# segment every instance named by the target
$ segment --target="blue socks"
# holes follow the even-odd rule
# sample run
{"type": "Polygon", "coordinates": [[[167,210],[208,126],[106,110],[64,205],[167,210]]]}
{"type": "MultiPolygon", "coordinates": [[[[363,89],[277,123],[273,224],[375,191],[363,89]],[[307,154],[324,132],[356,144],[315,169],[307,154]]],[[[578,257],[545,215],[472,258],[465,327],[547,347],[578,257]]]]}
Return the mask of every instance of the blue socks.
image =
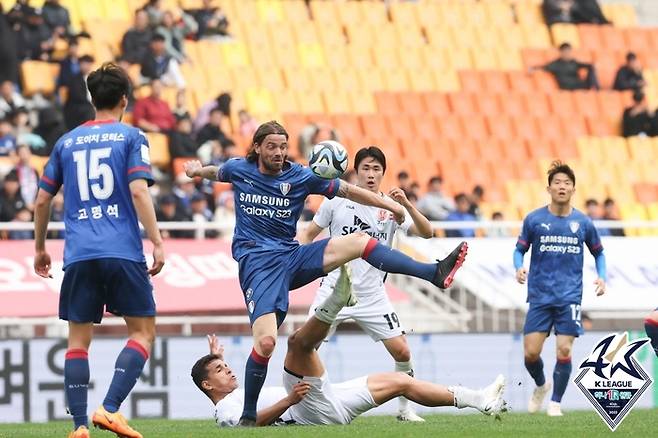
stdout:
{"type": "Polygon", "coordinates": [[[645,330],[647,335],[651,340],[651,345],[656,355],[658,356],[658,322],[651,319],[645,319],[645,330]]]}
{"type": "Polygon", "coordinates": [[[379,243],[377,239],[372,238],[368,243],[363,253],[362,258],[377,269],[387,272],[404,274],[409,275],[432,282],[437,268],[437,263],[422,263],[415,260],[401,252],[379,243]]]}
{"type": "Polygon", "coordinates": [[[136,383],[148,358],[148,352],[142,345],[135,341],[129,340],[126,345],[117,358],[115,365],[115,372],[106,396],[103,402],[103,406],[108,412],[113,413],[117,411],[122,403],[136,383]]]}
{"type": "Polygon", "coordinates": [[[554,388],[551,400],[559,403],[566,390],[572,370],[572,366],[571,357],[566,359],[557,359],[553,375],[554,388]]]}
{"type": "Polygon", "coordinates": [[[534,380],[537,386],[543,386],[545,383],[545,376],[543,370],[543,362],[541,356],[537,361],[531,362],[525,361],[525,366],[531,376],[534,380]]]}
{"type": "Polygon", "coordinates": [[[65,392],[69,411],[73,417],[75,429],[81,426],[88,426],[87,405],[87,393],[90,376],[87,350],[81,349],[70,349],[65,353],[64,376],[65,392]]]}
{"type": "Polygon", "coordinates": [[[245,378],[245,385],[244,390],[245,394],[243,411],[241,417],[256,420],[257,410],[257,404],[258,398],[266,378],[269,358],[261,356],[253,349],[246,363],[245,378]]]}

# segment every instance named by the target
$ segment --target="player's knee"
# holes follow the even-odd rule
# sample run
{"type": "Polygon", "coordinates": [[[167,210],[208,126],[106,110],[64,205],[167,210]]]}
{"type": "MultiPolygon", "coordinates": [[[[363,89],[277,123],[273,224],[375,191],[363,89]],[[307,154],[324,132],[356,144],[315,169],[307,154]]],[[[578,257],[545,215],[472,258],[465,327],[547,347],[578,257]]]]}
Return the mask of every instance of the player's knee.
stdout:
{"type": "Polygon", "coordinates": [[[396,392],[400,395],[404,395],[410,388],[414,381],[414,379],[407,374],[402,372],[397,372],[392,380],[392,385],[396,388],[396,392]]]}
{"type": "Polygon", "coordinates": [[[538,361],[540,358],[540,352],[538,351],[533,351],[527,350],[525,351],[524,352],[524,358],[525,362],[529,363],[533,363],[538,361]]]}
{"type": "Polygon", "coordinates": [[[259,338],[257,342],[257,346],[259,350],[259,353],[269,358],[273,353],[276,345],[276,339],[272,336],[264,336],[259,338]]]}
{"type": "Polygon", "coordinates": [[[571,357],[571,355],[572,349],[570,345],[562,345],[557,347],[557,358],[560,359],[567,359],[571,357]]]}
{"type": "Polygon", "coordinates": [[[395,361],[398,362],[407,362],[411,360],[411,354],[409,346],[406,343],[401,345],[394,350],[392,351],[392,355],[395,361]]]}

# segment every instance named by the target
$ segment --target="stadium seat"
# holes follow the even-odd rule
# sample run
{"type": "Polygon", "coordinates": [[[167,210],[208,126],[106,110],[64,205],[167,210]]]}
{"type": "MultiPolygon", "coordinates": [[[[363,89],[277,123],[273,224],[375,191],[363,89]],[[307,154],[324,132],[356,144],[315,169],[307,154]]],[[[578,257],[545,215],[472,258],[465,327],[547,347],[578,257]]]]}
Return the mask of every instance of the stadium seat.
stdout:
{"type": "Polygon", "coordinates": [[[576,48],[580,48],[580,41],[577,26],[573,24],[563,23],[554,24],[550,27],[550,31],[553,43],[556,47],[564,43],[570,43],[572,47],[576,48]]]}
{"type": "Polygon", "coordinates": [[[528,115],[539,117],[543,117],[548,116],[551,112],[550,105],[546,94],[528,94],[523,96],[524,105],[526,109],[528,115]]]}
{"type": "Polygon", "coordinates": [[[474,95],[473,98],[477,112],[477,113],[486,116],[495,116],[501,114],[501,108],[499,99],[497,94],[489,92],[488,94],[474,95]]]}
{"type": "Polygon", "coordinates": [[[570,91],[557,91],[559,92],[552,93],[547,96],[549,104],[550,111],[555,114],[559,114],[561,116],[571,116],[575,114],[575,106],[573,96],[570,91]]]}
{"type": "Polygon", "coordinates": [[[168,138],[165,134],[150,132],[146,134],[149,142],[151,159],[151,164],[164,170],[168,170],[171,160],[168,145],[168,138]]]}
{"type": "Polygon", "coordinates": [[[492,139],[508,141],[514,137],[514,125],[511,118],[506,115],[498,113],[490,113],[486,118],[487,130],[492,139]]]}
{"type": "Polygon", "coordinates": [[[59,69],[59,65],[40,61],[29,61],[24,61],[20,64],[22,80],[24,87],[22,91],[25,95],[30,96],[39,93],[47,95],[52,95],[55,90],[55,80],[58,75],[59,69]]]}
{"type": "Polygon", "coordinates": [[[611,21],[616,27],[636,27],[637,23],[637,17],[633,5],[626,3],[615,3],[611,4],[602,4],[602,10],[607,19],[611,21]]]}
{"type": "Polygon", "coordinates": [[[513,91],[523,93],[527,93],[534,92],[535,90],[534,82],[532,78],[532,75],[524,71],[509,71],[505,73],[507,77],[509,89],[513,91]]]}

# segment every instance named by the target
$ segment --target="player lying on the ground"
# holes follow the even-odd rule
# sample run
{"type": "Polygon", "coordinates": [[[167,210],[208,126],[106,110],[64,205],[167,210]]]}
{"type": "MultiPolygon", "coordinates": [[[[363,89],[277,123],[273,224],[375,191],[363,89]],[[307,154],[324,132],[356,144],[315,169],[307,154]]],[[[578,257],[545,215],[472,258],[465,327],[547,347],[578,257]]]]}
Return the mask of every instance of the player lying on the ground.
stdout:
{"type": "Polygon", "coordinates": [[[651,345],[657,357],[658,355],[658,307],[645,319],[645,330],[648,336],[651,340],[651,345]]]}
{"type": "MultiPolygon", "coordinates": [[[[395,371],[404,372],[413,377],[413,369],[410,350],[400,321],[388,297],[384,284],[387,275],[361,259],[356,259],[348,263],[352,273],[353,291],[359,302],[355,306],[343,309],[338,315],[330,331],[330,335],[334,332],[337,325],[349,319],[357,323],[375,342],[380,341],[395,360],[395,371]]],[[[390,197],[400,203],[407,211],[405,221],[399,225],[387,211],[359,204],[346,199],[336,198],[324,201],[300,239],[301,243],[311,243],[324,229],[328,228],[332,237],[358,232],[364,232],[388,246],[392,245],[395,232],[400,229],[410,234],[428,238],[432,237],[432,228],[430,222],[411,204],[402,190],[394,187],[389,193],[390,197]]],[[[354,163],[357,179],[357,186],[370,191],[382,197],[386,197],[379,189],[386,170],[386,158],[383,152],[375,146],[359,149],[355,156],[354,163]]],[[[339,275],[339,270],[335,270],[323,279],[308,313],[311,317],[315,310],[330,294],[339,275]]],[[[407,399],[399,397],[398,421],[424,421],[412,409],[407,399]]]]}
{"type": "Polygon", "coordinates": [[[338,179],[328,180],[317,177],[309,168],[288,161],[288,133],[276,121],[261,124],[254,134],[251,148],[246,158],[236,158],[229,160],[219,168],[215,166],[202,166],[198,160],[185,163],[186,175],[233,184],[236,213],[236,224],[232,246],[233,257],[239,264],[239,279],[252,327],[254,346],[245,366],[245,401],[241,425],[255,425],[257,400],[267,373],[267,364],[274,351],[278,328],[285,318],[288,308],[288,293],[330,272],[351,260],[361,258],[382,271],[409,275],[426,280],[441,288],[449,287],[467,252],[467,244],[463,242],[443,260],[436,263],[421,263],[381,243],[364,233],[357,233],[325,239],[302,246],[296,240],[297,224],[308,194],[320,194],[330,198],[337,196],[392,212],[397,222],[402,223],[405,217],[405,209],[398,203],[338,179]]]}
{"type": "Polygon", "coordinates": [[[547,411],[548,416],[562,416],[560,402],[568,384],[572,368],[571,353],[574,339],[583,333],[581,314],[584,243],[595,258],[598,277],[595,282],[597,296],[605,293],[606,265],[601,242],[597,231],[589,217],[571,206],[570,202],[575,190],[576,179],[573,170],[567,165],[556,160],[549,169],[547,191],[551,197],[550,204],[533,211],[524,219],[522,231],[514,252],[514,263],[517,281],[522,284],[528,279],[528,297],[529,307],[524,328],[524,348],[525,366],[537,385],[529,402],[528,410],[532,413],[540,410],[543,400],[550,390],[550,384],[545,379],[542,360],[540,355],[545,341],[553,327],[556,334],[556,351],[557,359],[553,375],[553,392],[547,411]],[[529,276],[523,265],[523,255],[532,246],[529,276]]]}
{"type": "MultiPolygon", "coordinates": [[[[492,384],[482,390],[474,390],[459,386],[446,387],[436,384],[415,379],[402,372],[372,374],[337,384],[332,384],[316,350],[317,345],[326,337],[336,316],[343,307],[355,301],[346,267],[342,267],[340,276],[332,293],[299,330],[289,337],[283,372],[284,387],[263,394],[260,401],[261,409],[257,414],[256,425],[263,426],[279,422],[304,425],[347,424],[359,415],[394,398],[401,396],[427,407],[450,406],[475,408],[485,414],[497,417],[508,409],[502,397],[505,385],[504,377],[500,374],[492,384]]],[[[237,379],[224,361],[215,339],[210,337],[211,353],[199,359],[192,368],[191,375],[196,385],[215,405],[215,418],[219,426],[236,426],[240,421],[243,392],[239,392],[237,379]]]]}

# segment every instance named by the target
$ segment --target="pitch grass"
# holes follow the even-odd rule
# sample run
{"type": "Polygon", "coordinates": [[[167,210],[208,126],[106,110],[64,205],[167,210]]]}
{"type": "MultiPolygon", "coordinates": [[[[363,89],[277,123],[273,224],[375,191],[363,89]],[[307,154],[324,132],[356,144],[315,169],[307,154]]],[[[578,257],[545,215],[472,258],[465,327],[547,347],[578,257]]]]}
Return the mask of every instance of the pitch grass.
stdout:
{"type": "MultiPolygon", "coordinates": [[[[135,420],[130,423],[147,438],[250,437],[316,438],[321,437],[389,437],[393,438],[414,437],[440,437],[479,438],[508,437],[519,438],[556,437],[565,438],[598,437],[658,437],[658,409],[632,411],[613,435],[594,411],[569,412],[562,418],[550,418],[543,414],[530,415],[523,413],[514,413],[506,415],[501,422],[482,415],[434,415],[425,417],[427,421],[421,424],[399,423],[392,417],[383,416],[363,417],[348,426],[296,426],[249,429],[218,429],[211,420],[135,420]]],[[[71,422],[53,422],[38,424],[0,424],[0,438],[66,437],[71,428],[71,422]]],[[[93,438],[115,438],[113,433],[92,429],[91,434],[93,438]]]]}

